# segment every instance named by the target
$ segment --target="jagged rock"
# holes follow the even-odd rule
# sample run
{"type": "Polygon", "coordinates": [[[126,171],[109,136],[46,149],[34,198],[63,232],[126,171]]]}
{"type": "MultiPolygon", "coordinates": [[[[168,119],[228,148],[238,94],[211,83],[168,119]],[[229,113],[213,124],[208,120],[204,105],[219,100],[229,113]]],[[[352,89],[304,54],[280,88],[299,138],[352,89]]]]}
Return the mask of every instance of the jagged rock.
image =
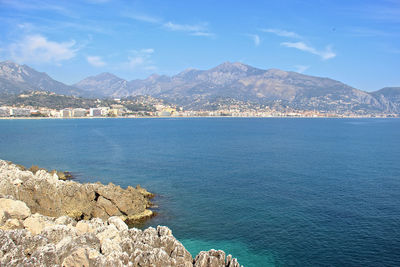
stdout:
{"type": "MultiPolygon", "coordinates": [[[[149,192],[145,189],[140,186],[141,185],[137,185],[136,188],[137,191],[145,197],[147,198],[151,198],[154,197],[154,194],[153,194],[149,192]]],[[[134,188],[130,186],[128,186],[127,190],[131,190],[133,189],[134,191],[134,188]]]]}
{"type": "Polygon", "coordinates": [[[212,267],[225,266],[225,252],[224,252],[220,250],[217,251],[212,249],[213,250],[207,251],[201,251],[196,257],[194,266],[197,267],[212,267]]]}
{"type": "Polygon", "coordinates": [[[116,225],[108,225],[104,227],[102,227],[99,229],[97,229],[96,237],[100,240],[100,244],[104,244],[103,243],[106,239],[113,240],[117,241],[118,242],[121,240],[118,229],[114,226],[116,225]]]}
{"type": "Polygon", "coordinates": [[[119,231],[126,230],[128,229],[127,223],[126,225],[123,221],[123,220],[118,217],[114,216],[108,219],[108,223],[111,224],[115,225],[116,227],[119,231]]]}
{"type": "Polygon", "coordinates": [[[112,266],[143,266],[154,267],[175,266],[190,267],[195,266],[200,267],[239,267],[238,262],[229,255],[225,261],[225,253],[221,251],[211,250],[207,252],[202,252],[193,260],[192,256],[172,234],[171,230],[164,226],[159,226],[155,229],[151,227],[143,231],[135,228],[128,229],[126,224],[117,217],[111,217],[106,223],[97,218],[86,221],[72,222],[65,218],[57,219],[44,216],[35,214],[25,219],[35,218],[37,223],[49,223],[54,225],[39,227],[43,229],[38,234],[33,234],[26,229],[8,230],[0,230],[0,266],[112,266]],[[79,231],[85,224],[90,231],[79,231]]]}
{"type": "Polygon", "coordinates": [[[20,220],[16,219],[8,219],[1,228],[7,230],[18,229],[22,229],[23,227],[23,225],[20,220]]]}
{"type": "Polygon", "coordinates": [[[150,227],[142,231],[135,228],[129,229],[127,225],[122,219],[139,219],[145,216],[151,216],[151,211],[146,209],[149,203],[143,195],[148,195],[146,189],[129,187],[125,190],[112,184],[106,186],[99,184],[81,184],[71,181],[60,181],[55,173],[50,174],[44,170],[38,169],[35,174],[13,164],[0,160],[0,266],[120,266],[151,267],[178,266],[187,267],[194,266],[201,267],[205,266],[214,267],[239,267],[238,262],[229,255],[226,259],[223,251],[211,250],[207,252],[202,252],[193,260],[192,256],[172,234],[171,230],[164,226],[150,227]],[[104,219],[94,218],[95,214],[104,219]]]}
{"type": "Polygon", "coordinates": [[[60,224],[67,225],[76,226],[77,222],[70,217],[66,216],[62,216],[58,218],[55,221],[56,224],[60,224]]]}
{"type": "Polygon", "coordinates": [[[105,198],[102,196],[98,197],[97,206],[105,210],[105,211],[108,215],[109,216],[117,216],[122,215],[122,214],[118,208],[109,200],[105,198]]]}
{"type": "Polygon", "coordinates": [[[76,226],[75,226],[79,234],[88,233],[93,232],[94,231],[94,227],[92,227],[92,225],[86,221],[82,220],[82,221],[77,222],[76,226]]]}
{"type": "Polygon", "coordinates": [[[26,218],[31,215],[31,211],[25,203],[21,201],[3,198],[0,198],[0,210],[2,210],[7,213],[10,217],[14,219],[18,219],[22,220],[26,218]]]}
{"type": "Polygon", "coordinates": [[[115,242],[107,238],[108,239],[104,239],[101,245],[101,251],[104,255],[108,255],[112,253],[113,252],[122,252],[122,249],[120,245],[119,246],[119,242],[115,242]]]}
{"type": "Polygon", "coordinates": [[[10,215],[5,211],[0,209],[0,226],[2,226],[10,217],[10,215]]]}
{"type": "Polygon", "coordinates": [[[45,216],[44,216],[37,213],[25,219],[23,222],[24,227],[28,230],[34,235],[41,233],[44,228],[47,227],[56,225],[55,220],[52,218],[45,216]]]}
{"type": "Polygon", "coordinates": [[[62,263],[62,266],[69,267],[85,266],[89,266],[89,254],[86,248],[77,248],[76,250],[67,257],[66,257],[62,263]]]}
{"type": "MultiPolygon", "coordinates": [[[[124,189],[113,184],[103,185],[99,183],[89,184],[82,184],[72,181],[66,181],[60,180],[57,172],[48,172],[42,169],[32,168],[34,172],[23,169],[12,163],[0,160],[0,195],[8,195],[15,199],[25,202],[33,213],[39,213],[47,216],[58,217],[66,215],[77,220],[99,217],[105,220],[111,216],[120,216],[124,220],[130,219],[128,221],[140,220],[151,216],[152,212],[146,208],[150,206],[148,199],[152,194],[140,187],[137,189],[131,187],[124,189]]],[[[23,214],[24,219],[30,215],[23,214]]]]}

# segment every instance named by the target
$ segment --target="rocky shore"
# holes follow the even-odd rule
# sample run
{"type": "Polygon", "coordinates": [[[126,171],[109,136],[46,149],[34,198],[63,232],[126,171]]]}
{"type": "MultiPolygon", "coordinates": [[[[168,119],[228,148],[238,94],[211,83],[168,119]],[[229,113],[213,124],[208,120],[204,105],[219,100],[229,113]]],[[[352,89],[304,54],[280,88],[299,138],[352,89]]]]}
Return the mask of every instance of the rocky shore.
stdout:
{"type": "Polygon", "coordinates": [[[9,162],[0,160],[0,195],[9,196],[26,203],[33,213],[39,213],[46,216],[57,217],[66,215],[76,220],[96,218],[100,218],[104,220],[111,216],[118,216],[125,221],[129,223],[145,219],[152,216],[153,212],[148,209],[151,205],[150,199],[153,195],[137,185],[137,188],[129,187],[124,189],[111,183],[107,185],[99,183],[92,183],[82,184],[74,181],[66,180],[56,171],[47,171],[43,169],[33,168],[33,171],[27,170],[22,166],[13,164],[9,162]]]}
{"type": "Polygon", "coordinates": [[[140,187],[123,189],[112,184],[104,185],[99,183],[93,184],[82,184],[72,181],[66,181],[60,180],[56,173],[50,173],[44,170],[39,170],[34,173],[9,162],[0,160],[0,266],[143,266],[153,266],[158,267],[171,266],[222,267],[239,267],[237,260],[219,250],[202,251],[194,258],[172,234],[171,230],[164,226],[150,227],[144,230],[129,228],[124,221],[129,222],[147,218],[153,214],[149,209],[151,193],[140,187]]]}

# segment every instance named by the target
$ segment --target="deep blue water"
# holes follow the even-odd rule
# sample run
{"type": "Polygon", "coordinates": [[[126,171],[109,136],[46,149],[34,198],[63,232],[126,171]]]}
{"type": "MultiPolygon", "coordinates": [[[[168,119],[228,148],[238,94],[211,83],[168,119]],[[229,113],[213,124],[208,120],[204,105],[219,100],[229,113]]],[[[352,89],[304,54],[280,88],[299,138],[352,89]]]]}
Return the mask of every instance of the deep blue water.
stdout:
{"type": "Polygon", "coordinates": [[[67,170],[76,173],[81,181],[111,182],[124,186],[139,184],[158,195],[156,199],[159,214],[145,226],[161,224],[169,226],[177,238],[195,255],[198,251],[219,248],[237,257],[240,263],[249,266],[400,266],[400,119],[285,119],[197,118],[192,119],[120,119],[66,120],[0,120],[0,158],[28,166],[35,164],[45,168],[67,170]]]}

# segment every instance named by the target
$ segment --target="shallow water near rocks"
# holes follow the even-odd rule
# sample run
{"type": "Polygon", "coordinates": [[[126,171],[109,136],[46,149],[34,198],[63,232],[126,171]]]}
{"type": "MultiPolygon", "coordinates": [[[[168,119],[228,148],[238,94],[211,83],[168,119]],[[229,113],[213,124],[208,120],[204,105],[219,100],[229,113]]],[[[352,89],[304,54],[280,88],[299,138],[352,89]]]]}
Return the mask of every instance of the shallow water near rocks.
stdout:
{"type": "Polygon", "coordinates": [[[192,254],[213,248],[222,249],[236,257],[244,266],[297,266],[334,265],[359,266],[400,265],[400,155],[400,119],[299,119],[193,118],[187,119],[4,120],[0,120],[0,158],[27,166],[36,165],[44,168],[64,170],[79,174],[78,179],[83,182],[111,182],[124,186],[140,184],[157,195],[158,215],[142,226],[167,225],[192,254]]]}

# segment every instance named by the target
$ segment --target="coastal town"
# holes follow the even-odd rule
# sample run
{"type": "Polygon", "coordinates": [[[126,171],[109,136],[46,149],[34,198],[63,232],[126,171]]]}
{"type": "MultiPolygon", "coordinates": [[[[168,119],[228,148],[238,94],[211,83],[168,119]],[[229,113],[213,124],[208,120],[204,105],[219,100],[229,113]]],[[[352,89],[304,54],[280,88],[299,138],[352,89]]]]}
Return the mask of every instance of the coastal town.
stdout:
{"type": "Polygon", "coordinates": [[[273,107],[245,102],[231,101],[226,101],[213,106],[212,110],[201,109],[197,110],[180,107],[180,106],[168,103],[163,100],[147,96],[140,96],[133,98],[119,99],[121,98],[109,99],[85,99],[77,97],[58,95],[52,92],[34,91],[33,92],[25,93],[19,95],[12,101],[4,103],[0,106],[0,118],[111,118],[129,118],[152,117],[309,117],[313,118],[324,117],[398,117],[398,114],[376,113],[362,113],[346,112],[336,113],[313,110],[296,110],[292,108],[279,106],[273,107]],[[45,104],[41,105],[38,99],[45,98],[45,104]]]}

